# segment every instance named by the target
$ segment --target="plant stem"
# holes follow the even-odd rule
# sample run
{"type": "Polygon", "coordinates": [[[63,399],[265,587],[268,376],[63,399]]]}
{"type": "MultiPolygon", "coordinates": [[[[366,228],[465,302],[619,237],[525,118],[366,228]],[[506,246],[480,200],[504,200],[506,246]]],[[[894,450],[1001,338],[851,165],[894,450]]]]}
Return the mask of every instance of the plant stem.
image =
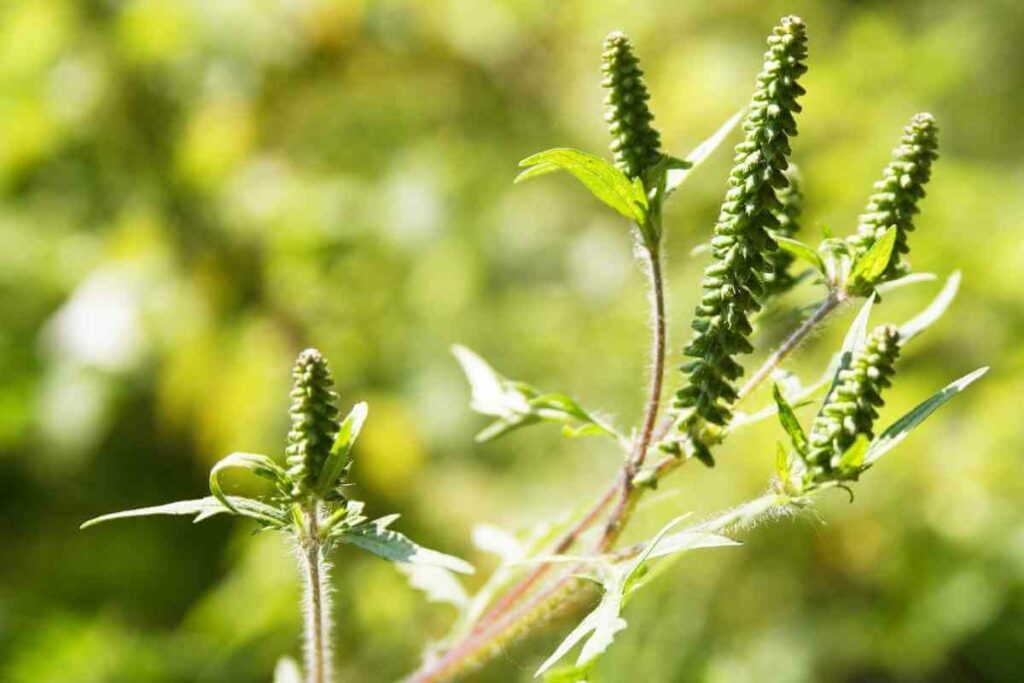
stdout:
{"type": "Polygon", "coordinates": [[[648,273],[651,289],[651,323],[653,330],[651,357],[651,375],[647,401],[641,431],[629,459],[623,469],[620,485],[621,491],[619,501],[606,526],[599,547],[602,552],[611,547],[631,516],[638,498],[634,493],[633,481],[644,461],[651,443],[660,407],[664,370],[666,339],[666,324],[663,277],[661,270],[660,255],[656,246],[644,250],[648,260],[648,273]]]}
{"type": "Polygon", "coordinates": [[[323,556],[323,548],[319,533],[319,504],[314,501],[306,509],[307,532],[300,540],[300,552],[305,573],[305,598],[306,614],[305,627],[306,671],[309,683],[331,683],[330,618],[329,568],[323,556]]]}
{"type": "MultiPolygon", "coordinates": [[[[481,619],[469,635],[434,661],[428,662],[409,678],[409,683],[425,683],[453,676],[485,656],[487,652],[524,630],[537,620],[553,612],[575,593],[577,567],[573,568],[535,594],[529,593],[555,565],[543,564],[533,570],[502,597],[481,619]]],[[[648,275],[651,287],[652,373],[641,430],[619,479],[598,498],[581,520],[566,533],[554,547],[554,555],[570,548],[594,521],[615,495],[619,492],[619,502],[606,525],[600,544],[602,548],[613,543],[628,519],[637,499],[632,481],[644,461],[652,439],[660,407],[664,371],[666,336],[664,286],[659,255],[656,248],[646,248],[644,252],[648,259],[648,275]]]]}
{"type": "Polygon", "coordinates": [[[733,406],[738,405],[763,383],[790,353],[796,349],[799,345],[813,329],[845,300],[846,296],[843,291],[832,291],[828,296],[819,306],[782,344],[761,366],[742,387],[733,406]]]}

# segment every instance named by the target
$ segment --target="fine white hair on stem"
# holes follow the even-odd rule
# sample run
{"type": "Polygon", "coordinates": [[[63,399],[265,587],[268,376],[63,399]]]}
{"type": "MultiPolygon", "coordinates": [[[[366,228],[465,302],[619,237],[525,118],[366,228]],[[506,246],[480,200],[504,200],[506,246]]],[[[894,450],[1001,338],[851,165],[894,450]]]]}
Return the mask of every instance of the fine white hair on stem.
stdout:
{"type": "Polygon", "coordinates": [[[304,647],[307,683],[332,683],[332,665],[331,634],[332,630],[331,611],[330,563],[326,558],[319,537],[318,505],[313,504],[308,510],[309,533],[298,539],[296,550],[302,567],[304,589],[303,608],[305,627],[304,647]]]}

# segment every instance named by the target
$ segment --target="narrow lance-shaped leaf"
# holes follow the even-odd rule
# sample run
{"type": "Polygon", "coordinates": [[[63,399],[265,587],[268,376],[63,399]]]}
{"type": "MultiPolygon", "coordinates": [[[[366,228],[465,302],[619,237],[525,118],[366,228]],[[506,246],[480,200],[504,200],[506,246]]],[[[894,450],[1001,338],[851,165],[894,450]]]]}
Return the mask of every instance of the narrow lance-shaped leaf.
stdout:
{"type": "Polygon", "coordinates": [[[325,495],[338,484],[339,480],[348,464],[350,451],[358,437],[368,413],[368,405],[364,402],[360,402],[354,406],[348,415],[341,424],[333,445],[317,481],[316,490],[319,495],[325,495]]]}
{"type": "Polygon", "coordinates": [[[341,528],[331,535],[335,540],[353,545],[392,562],[437,566],[446,568],[459,573],[472,574],[475,570],[472,565],[458,558],[421,547],[399,532],[388,529],[387,526],[396,519],[398,515],[393,515],[351,528],[341,528]]]}
{"type": "Polygon", "coordinates": [[[236,452],[227,456],[216,463],[211,470],[209,476],[209,484],[210,490],[214,497],[223,503],[228,509],[237,514],[243,514],[234,507],[230,499],[222,490],[219,479],[221,474],[228,469],[243,469],[271,482],[279,492],[286,493],[289,487],[289,479],[284,469],[278,465],[266,455],[252,453],[236,452]]]}
{"type": "Polygon", "coordinates": [[[773,237],[780,249],[788,253],[814,267],[817,271],[823,275],[828,275],[825,266],[820,256],[811,247],[800,241],[792,238],[775,235],[773,237]]]}
{"type": "Polygon", "coordinates": [[[794,448],[801,454],[806,454],[808,443],[806,434],[799,422],[792,407],[782,394],[777,383],[773,383],[773,395],[778,411],[779,422],[789,436],[794,448]]]}
{"type": "Polygon", "coordinates": [[[239,514],[252,518],[275,527],[287,526],[287,520],[280,511],[264,503],[240,496],[228,496],[232,509],[228,508],[219,500],[211,495],[201,499],[187,500],[106,514],[89,520],[79,527],[85,529],[108,521],[138,517],[166,515],[173,516],[196,516],[194,522],[199,522],[219,514],[230,514],[233,508],[239,514]]]}
{"type": "Polygon", "coordinates": [[[724,141],[742,119],[746,107],[738,111],[724,123],[709,137],[692,150],[685,158],[686,166],[679,168],[672,168],[667,171],[665,193],[669,194],[678,189],[703,162],[708,159],[711,155],[724,141]]]}
{"type": "Polygon", "coordinates": [[[646,221],[647,198],[642,183],[632,181],[621,171],[599,157],[572,148],[554,148],[530,156],[520,162],[520,167],[530,167],[516,178],[516,183],[556,170],[565,170],[574,176],[597,198],[627,218],[641,225],[646,221]]]}
{"type": "Polygon", "coordinates": [[[917,336],[942,317],[954,299],[959,288],[961,278],[960,271],[955,271],[947,280],[943,288],[926,309],[902,326],[900,330],[904,342],[917,336]]]}
{"type": "Polygon", "coordinates": [[[893,225],[868,250],[855,261],[850,271],[848,288],[852,293],[863,294],[869,293],[886,272],[890,264],[898,233],[897,228],[893,225]]]}
{"type": "Polygon", "coordinates": [[[866,465],[872,464],[896,446],[909,435],[912,430],[920,424],[936,410],[965,389],[988,371],[988,367],[983,367],[951,383],[933,395],[900,418],[877,437],[870,445],[864,459],[866,465]]]}

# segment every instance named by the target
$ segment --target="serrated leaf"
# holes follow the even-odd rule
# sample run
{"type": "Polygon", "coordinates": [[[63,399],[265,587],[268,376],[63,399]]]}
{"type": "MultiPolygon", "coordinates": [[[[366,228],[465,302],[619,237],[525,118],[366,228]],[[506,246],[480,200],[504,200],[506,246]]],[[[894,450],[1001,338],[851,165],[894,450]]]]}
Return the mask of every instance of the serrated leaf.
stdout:
{"type": "MultiPolygon", "coordinates": [[[[227,508],[219,499],[211,496],[200,499],[179,501],[162,505],[134,509],[106,514],[89,520],[81,525],[80,530],[105,522],[120,519],[160,515],[181,516],[195,515],[195,522],[203,521],[218,514],[231,513],[232,509],[227,508]]],[[[270,526],[277,527],[287,526],[287,519],[284,513],[264,503],[240,496],[228,496],[233,508],[237,514],[256,519],[270,526]]]]}
{"type": "Polygon", "coordinates": [[[301,671],[297,663],[292,659],[288,657],[283,657],[277,661],[274,674],[274,683],[303,683],[301,671]]]}
{"type": "Polygon", "coordinates": [[[396,563],[396,567],[407,579],[412,587],[424,593],[429,602],[449,604],[461,611],[465,609],[469,602],[469,597],[461,583],[449,569],[437,566],[405,563],[396,563]]]}
{"type": "Polygon", "coordinates": [[[925,330],[940,318],[946,311],[958,292],[961,278],[960,271],[956,271],[950,275],[942,289],[933,301],[922,312],[906,323],[900,329],[901,344],[905,343],[925,330]]]}
{"type": "Polygon", "coordinates": [[[895,422],[877,437],[870,445],[864,459],[865,465],[871,465],[888,452],[897,446],[915,428],[936,410],[989,371],[986,366],[972,372],[951,383],[918,405],[895,422]]]}
{"type": "Polygon", "coordinates": [[[706,160],[718,148],[737,125],[745,112],[745,108],[737,112],[724,123],[708,138],[702,142],[687,155],[684,161],[690,164],[688,168],[670,168],[667,172],[665,193],[669,194],[676,190],[689,178],[690,174],[706,160]]]}
{"type": "Polygon", "coordinates": [[[794,448],[802,455],[806,455],[808,451],[808,441],[807,436],[798,419],[792,407],[782,394],[777,383],[773,383],[773,396],[777,407],[779,422],[788,435],[794,448]]]}
{"type": "Polygon", "coordinates": [[[641,183],[638,188],[624,173],[602,158],[571,148],[554,148],[530,156],[520,162],[520,167],[529,167],[516,178],[516,183],[548,173],[556,169],[567,171],[583,184],[594,196],[627,218],[639,224],[646,222],[647,198],[641,183]]]}
{"type": "Polygon", "coordinates": [[[331,536],[341,542],[350,544],[393,562],[442,567],[458,573],[471,574],[475,572],[473,566],[461,559],[419,546],[401,533],[385,527],[394,520],[394,516],[390,516],[349,528],[341,528],[331,536]]]}
{"type": "Polygon", "coordinates": [[[321,496],[326,494],[336,486],[349,461],[349,456],[352,447],[358,437],[368,413],[367,403],[361,402],[354,406],[341,424],[333,446],[316,482],[316,492],[321,496]]]}
{"type": "Polygon", "coordinates": [[[613,641],[615,634],[626,628],[627,623],[620,615],[622,596],[621,587],[612,586],[607,588],[598,606],[584,618],[562,642],[538,670],[534,676],[540,677],[585,638],[589,637],[585,643],[576,662],[576,667],[586,666],[607,649],[613,641]]]}
{"type": "Polygon", "coordinates": [[[289,488],[289,479],[286,471],[266,455],[241,452],[236,452],[230,454],[216,463],[211,470],[209,476],[209,486],[211,493],[229,509],[236,514],[243,514],[232,506],[231,500],[224,493],[220,485],[219,478],[226,469],[244,469],[255,475],[271,482],[279,492],[286,493],[289,488]]]}
{"type": "Polygon", "coordinates": [[[849,280],[855,291],[865,292],[876,283],[889,266],[897,236],[897,229],[894,225],[888,229],[853,265],[850,272],[849,280]]]}
{"type": "Polygon", "coordinates": [[[821,258],[815,250],[801,241],[791,238],[779,235],[772,235],[772,237],[780,249],[805,262],[810,265],[823,275],[827,275],[826,267],[821,258]]]}

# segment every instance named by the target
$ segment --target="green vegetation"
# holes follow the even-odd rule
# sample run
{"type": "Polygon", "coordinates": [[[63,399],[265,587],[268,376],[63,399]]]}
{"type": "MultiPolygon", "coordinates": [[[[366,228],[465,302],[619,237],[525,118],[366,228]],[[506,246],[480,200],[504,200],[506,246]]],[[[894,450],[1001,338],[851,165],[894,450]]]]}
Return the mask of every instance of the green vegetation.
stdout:
{"type": "MultiPolygon", "coordinates": [[[[321,493],[324,508],[364,501],[367,514],[403,513],[395,527],[423,544],[469,560],[478,572],[458,582],[438,567],[386,561],[345,543],[330,550],[335,679],[397,681],[455,642],[441,639],[479,613],[496,570],[510,583],[538,567],[524,558],[551,552],[562,522],[622,478],[648,408],[650,245],[666,282],[665,379],[655,437],[688,377],[675,371],[687,345],[726,185],[767,31],[785,13],[806,19],[809,54],[787,175],[800,165],[799,211],[779,187],[768,302],[750,316],[752,352],[733,356],[746,370],[731,386],[740,390],[834,289],[850,291],[732,413],[728,427],[699,418],[656,438],[632,482],[643,493],[625,527],[612,529],[617,566],[575,591],[574,609],[545,613],[530,635],[481,654],[467,680],[526,681],[595,608],[628,623],[592,667],[595,681],[1015,680],[1022,666],[1020,422],[1013,413],[1022,378],[1019,187],[1024,153],[1017,114],[1024,104],[1019,2],[649,3],[626,11],[616,3],[431,2],[313,0],[301,3],[12,0],[0,10],[0,405],[0,680],[16,683],[261,683],[298,680],[302,647],[302,564],[282,518],[251,519],[285,495],[273,480],[221,465],[214,483],[245,520],[209,495],[211,518],[195,526],[180,518],[129,519],[78,532],[81,521],[107,512],[201,497],[220,456],[237,451],[266,454],[286,472],[291,362],[312,344],[330,361],[337,406],[370,405],[340,488],[321,493]],[[837,366],[879,323],[898,323],[901,354],[868,438],[842,445],[841,476],[811,477],[805,453],[837,366]],[[658,137],[664,167],[635,179],[615,164],[602,111],[602,39],[616,28],[631,38],[658,137]],[[942,149],[912,216],[914,231],[875,230],[866,250],[853,244],[899,157],[889,151],[915,111],[933,112],[942,149]],[[605,163],[632,183],[596,201],[566,173],[511,186],[516,160],[555,143],[594,154],[551,156],[599,188],[605,163]],[[466,408],[467,391],[448,350],[457,341],[460,364],[494,380],[504,400],[466,408]],[[964,374],[990,363],[992,371],[925,424],[919,421],[975,378],[964,374]],[[687,466],[694,431],[717,466],[687,466]],[[774,505],[778,496],[813,499],[815,511],[774,505]],[[870,275],[885,266],[867,317],[870,275]],[[679,468],[671,478],[650,474],[660,462],[679,468]],[[915,272],[890,279],[893,261],[915,272]],[[719,547],[680,554],[699,540],[719,547]]],[[[571,554],[589,557],[619,496],[571,554]]],[[[547,673],[580,657],[575,649],[547,673]]]]}

